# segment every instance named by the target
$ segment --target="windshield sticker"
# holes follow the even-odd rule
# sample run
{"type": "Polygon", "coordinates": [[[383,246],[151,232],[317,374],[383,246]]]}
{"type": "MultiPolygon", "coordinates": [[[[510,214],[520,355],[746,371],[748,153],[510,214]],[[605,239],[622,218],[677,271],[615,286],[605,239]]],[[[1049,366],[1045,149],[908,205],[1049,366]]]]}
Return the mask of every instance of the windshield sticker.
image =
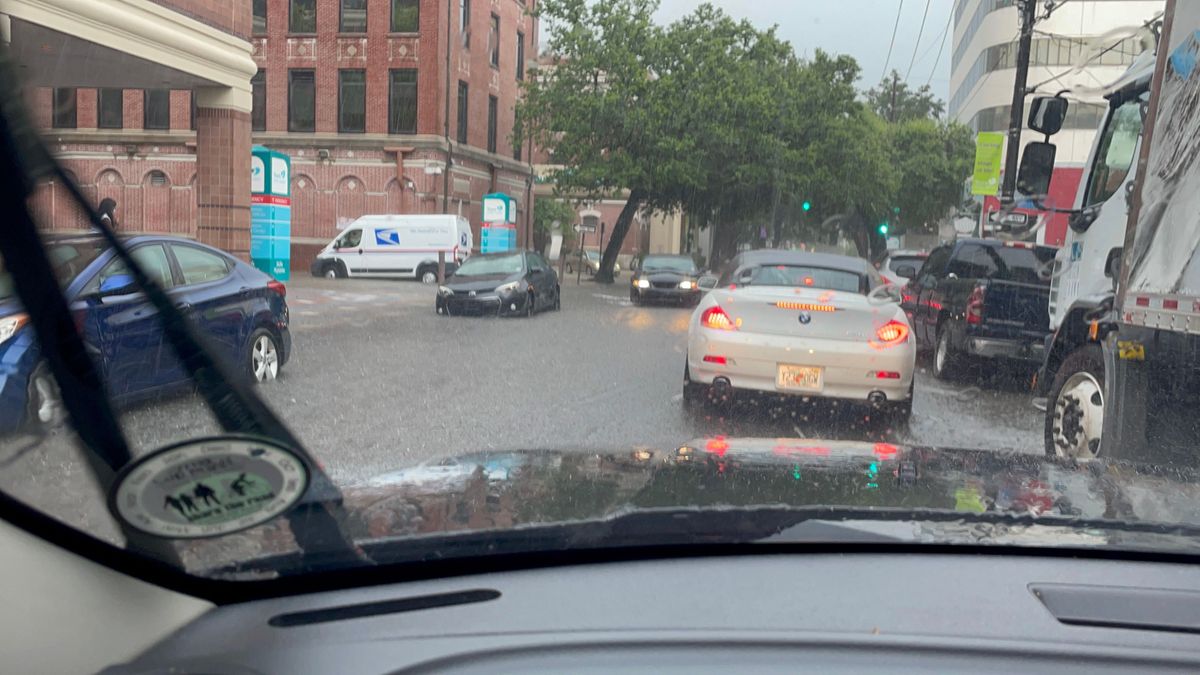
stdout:
{"type": "Polygon", "coordinates": [[[110,498],[110,508],[119,520],[143,532],[165,538],[199,538],[221,536],[262,524],[287,511],[303,496],[308,484],[308,469],[292,452],[271,442],[245,437],[218,437],[191,441],[162,449],[138,461],[118,477],[110,498]]]}

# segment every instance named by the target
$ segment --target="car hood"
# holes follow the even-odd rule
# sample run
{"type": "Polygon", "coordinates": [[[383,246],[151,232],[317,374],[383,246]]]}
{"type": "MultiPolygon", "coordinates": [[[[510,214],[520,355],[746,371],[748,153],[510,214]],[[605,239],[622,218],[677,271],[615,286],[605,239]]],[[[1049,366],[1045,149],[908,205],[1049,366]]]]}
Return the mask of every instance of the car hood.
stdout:
{"type": "Polygon", "coordinates": [[[502,274],[462,277],[451,277],[443,284],[449,288],[456,291],[491,291],[502,284],[521,279],[521,273],[506,275],[502,274]]]}
{"type": "MultiPolygon", "coordinates": [[[[1191,472],[1127,463],[1058,461],[1036,455],[899,446],[883,443],[790,439],[730,439],[701,438],[672,449],[634,448],[621,452],[529,451],[476,453],[385,473],[343,487],[344,532],[377,562],[403,562],[502,552],[539,552],[555,547],[650,546],[672,544],[820,541],[834,543],[860,541],[1146,550],[1200,554],[1200,477],[1191,472]]],[[[221,570],[285,572],[290,565],[304,570],[286,519],[281,518],[246,534],[179,544],[186,566],[220,576],[221,570]]]]}

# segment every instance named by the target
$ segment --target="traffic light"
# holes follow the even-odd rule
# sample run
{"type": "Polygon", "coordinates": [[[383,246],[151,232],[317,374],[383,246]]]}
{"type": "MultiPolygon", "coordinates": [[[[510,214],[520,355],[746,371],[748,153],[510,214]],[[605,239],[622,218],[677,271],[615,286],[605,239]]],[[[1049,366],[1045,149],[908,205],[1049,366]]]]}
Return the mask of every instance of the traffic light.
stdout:
{"type": "Polygon", "coordinates": [[[811,203],[807,200],[802,203],[802,210],[806,212],[810,211],[811,207],[811,203]]]}
{"type": "Polygon", "coordinates": [[[889,224],[885,222],[880,224],[877,229],[880,235],[887,236],[889,229],[889,224]]]}

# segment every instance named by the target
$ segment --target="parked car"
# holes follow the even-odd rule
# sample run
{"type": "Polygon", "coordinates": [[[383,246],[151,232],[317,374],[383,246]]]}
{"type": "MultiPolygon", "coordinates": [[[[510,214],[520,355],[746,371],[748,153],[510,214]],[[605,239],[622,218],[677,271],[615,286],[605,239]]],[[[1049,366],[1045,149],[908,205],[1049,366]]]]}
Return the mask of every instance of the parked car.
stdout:
{"type": "MultiPolygon", "coordinates": [[[[228,366],[259,382],[275,379],[290,356],[292,346],[285,286],[266,274],[220,250],[190,240],[161,236],[135,236],[123,240],[135,260],[190,318],[228,366]]],[[[98,235],[52,236],[46,242],[48,256],[77,320],[77,326],[111,396],[119,403],[146,398],[188,383],[189,377],[165,340],[163,323],[114,251],[98,235]]],[[[7,271],[0,269],[0,430],[11,431],[33,421],[51,422],[61,414],[55,383],[41,359],[41,348],[15,293],[7,271]]]]}
{"type": "Polygon", "coordinates": [[[366,215],[357,219],[319,253],[311,266],[311,274],[328,278],[360,277],[417,279],[429,285],[437,281],[438,255],[442,251],[448,273],[470,254],[473,246],[473,236],[469,222],[461,216],[447,215],[366,215]]]}
{"type": "Polygon", "coordinates": [[[973,359],[1003,359],[1036,366],[1042,362],[1045,339],[1049,332],[1048,301],[1050,289],[1050,273],[1056,252],[1055,248],[1020,242],[1008,242],[992,239],[961,239],[933,250],[916,277],[903,290],[904,308],[912,324],[919,349],[934,351],[933,368],[935,376],[945,379],[957,376],[973,359]]]}
{"type": "MultiPolygon", "coordinates": [[[[589,276],[593,276],[598,273],[601,259],[600,251],[594,250],[587,250],[583,251],[575,250],[566,254],[565,269],[565,274],[574,274],[576,270],[582,268],[583,273],[589,276]]],[[[619,263],[614,263],[613,274],[614,278],[619,277],[621,268],[619,263]]]]}
{"type": "Polygon", "coordinates": [[[530,317],[537,312],[546,309],[561,310],[560,287],[556,273],[540,254],[532,252],[510,252],[497,254],[476,255],[466,260],[450,278],[439,288],[435,303],[436,313],[442,316],[467,315],[513,315],[530,317]]]}
{"type": "Polygon", "coordinates": [[[889,252],[878,266],[879,273],[889,282],[901,286],[907,284],[916,274],[928,257],[928,253],[923,251],[901,250],[895,250],[889,252]]]}
{"type": "Polygon", "coordinates": [[[899,288],[885,284],[875,269],[865,260],[838,255],[793,251],[762,250],[738,254],[723,271],[714,289],[702,298],[689,323],[683,394],[684,408],[696,409],[708,401],[763,394],[839,400],[877,407],[904,421],[911,415],[915,357],[910,325],[899,305],[899,288]]]}
{"type": "Polygon", "coordinates": [[[698,281],[702,273],[691,256],[685,255],[650,254],[633,262],[630,296],[631,300],[636,306],[648,301],[662,301],[692,304],[698,303],[702,294],[698,281]]]}

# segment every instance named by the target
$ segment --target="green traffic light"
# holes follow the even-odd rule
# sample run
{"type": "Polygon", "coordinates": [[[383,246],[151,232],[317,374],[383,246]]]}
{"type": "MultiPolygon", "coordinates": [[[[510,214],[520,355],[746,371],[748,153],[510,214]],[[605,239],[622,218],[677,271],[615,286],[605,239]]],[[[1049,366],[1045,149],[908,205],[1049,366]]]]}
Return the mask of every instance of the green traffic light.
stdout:
{"type": "Polygon", "coordinates": [[[878,226],[878,232],[882,235],[887,235],[889,231],[889,226],[887,223],[883,223],[878,226]]]}
{"type": "Polygon", "coordinates": [[[802,210],[808,212],[811,208],[811,203],[808,201],[804,201],[802,204],[802,210]]]}

